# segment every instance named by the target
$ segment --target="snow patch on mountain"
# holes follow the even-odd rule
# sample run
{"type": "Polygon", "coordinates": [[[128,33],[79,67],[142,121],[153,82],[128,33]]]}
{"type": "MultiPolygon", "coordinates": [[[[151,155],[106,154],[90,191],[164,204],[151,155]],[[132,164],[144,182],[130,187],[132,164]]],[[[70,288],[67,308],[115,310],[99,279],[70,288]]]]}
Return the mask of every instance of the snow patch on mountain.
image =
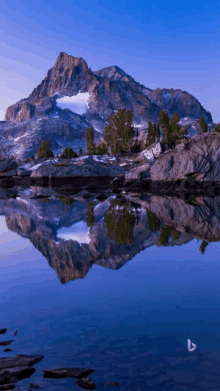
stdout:
{"type": "Polygon", "coordinates": [[[22,138],[28,135],[28,133],[27,133],[23,134],[23,135],[16,138],[13,140],[16,142],[21,138],[22,138]]]}
{"type": "Polygon", "coordinates": [[[73,96],[63,96],[62,98],[58,98],[56,102],[57,107],[64,110],[64,109],[68,109],[77,114],[81,115],[85,113],[87,113],[86,112],[88,108],[88,101],[90,97],[90,95],[88,92],[82,93],[79,92],[77,95],[73,96]]]}
{"type": "Polygon", "coordinates": [[[79,221],[81,222],[74,223],[71,227],[65,228],[67,227],[63,227],[58,230],[57,237],[64,240],[71,240],[76,241],[81,244],[83,243],[88,244],[91,240],[90,236],[89,235],[89,228],[87,224],[83,221],[79,221]]]}

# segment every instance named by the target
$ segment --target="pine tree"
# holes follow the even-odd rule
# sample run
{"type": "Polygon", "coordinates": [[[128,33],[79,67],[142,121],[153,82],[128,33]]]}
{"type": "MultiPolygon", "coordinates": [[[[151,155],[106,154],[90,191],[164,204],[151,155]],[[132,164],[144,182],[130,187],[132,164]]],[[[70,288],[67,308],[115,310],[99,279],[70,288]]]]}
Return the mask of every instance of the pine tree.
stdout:
{"type": "Polygon", "coordinates": [[[132,125],[132,120],[133,116],[130,110],[123,109],[119,109],[116,113],[110,115],[106,120],[108,125],[105,127],[104,134],[104,139],[108,147],[110,147],[112,156],[118,153],[123,152],[130,151],[133,137],[135,133],[134,129],[132,125]]]}
{"type": "Polygon", "coordinates": [[[107,233],[110,238],[114,240],[119,244],[123,244],[124,245],[128,243],[131,244],[133,240],[133,230],[135,223],[135,217],[132,211],[128,209],[128,204],[123,204],[118,200],[111,200],[111,206],[110,210],[104,217],[104,222],[107,229],[107,233]]]}
{"type": "Polygon", "coordinates": [[[215,124],[214,132],[215,131],[216,132],[220,132],[220,123],[219,123],[215,124]]]}
{"type": "Polygon", "coordinates": [[[174,142],[176,144],[180,143],[183,137],[186,133],[185,129],[181,128],[181,127],[178,123],[180,120],[179,114],[176,112],[174,112],[171,117],[170,121],[171,131],[170,138],[170,142],[174,142]]]}
{"type": "Polygon", "coordinates": [[[167,143],[170,142],[171,142],[171,127],[169,121],[169,116],[166,112],[165,110],[164,110],[159,113],[159,117],[160,125],[163,131],[163,142],[167,143]]]}
{"type": "Polygon", "coordinates": [[[95,150],[95,153],[98,155],[105,155],[109,154],[108,152],[108,148],[106,143],[102,141],[101,140],[95,150]]]}
{"type": "Polygon", "coordinates": [[[153,125],[151,121],[149,121],[148,130],[147,138],[146,142],[145,147],[147,147],[151,145],[155,142],[156,132],[156,127],[155,122],[153,125]]]}
{"type": "Polygon", "coordinates": [[[39,147],[37,151],[37,155],[38,159],[46,157],[52,157],[54,156],[52,151],[50,149],[50,143],[51,142],[47,141],[42,140],[39,147]]]}
{"type": "Polygon", "coordinates": [[[89,155],[94,154],[95,152],[94,134],[94,130],[93,127],[88,127],[86,130],[86,134],[85,138],[87,143],[87,151],[89,155]]]}
{"type": "Polygon", "coordinates": [[[156,231],[160,229],[160,221],[158,217],[151,211],[148,210],[147,212],[148,220],[148,226],[150,231],[156,231]]]}
{"type": "Polygon", "coordinates": [[[208,242],[204,241],[203,240],[200,246],[200,249],[199,249],[202,255],[203,254],[204,254],[206,249],[208,245],[208,242]]]}
{"type": "Polygon", "coordinates": [[[70,159],[78,157],[77,153],[71,148],[66,147],[60,157],[60,158],[65,159],[70,159]]]}
{"type": "Polygon", "coordinates": [[[156,129],[156,135],[155,140],[156,142],[160,142],[160,126],[159,122],[157,122],[156,129]]]}
{"type": "Polygon", "coordinates": [[[92,226],[94,223],[94,202],[92,201],[87,204],[87,208],[86,221],[88,226],[92,226]]]}
{"type": "Polygon", "coordinates": [[[201,116],[199,122],[200,127],[201,129],[201,133],[206,133],[208,131],[208,127],[203,116],[201,116]]]}
{"type": "Polygon", "coordinates": [[[82,148],[80,148],[79,151],[79,156],[82,156],[82,148]]]}

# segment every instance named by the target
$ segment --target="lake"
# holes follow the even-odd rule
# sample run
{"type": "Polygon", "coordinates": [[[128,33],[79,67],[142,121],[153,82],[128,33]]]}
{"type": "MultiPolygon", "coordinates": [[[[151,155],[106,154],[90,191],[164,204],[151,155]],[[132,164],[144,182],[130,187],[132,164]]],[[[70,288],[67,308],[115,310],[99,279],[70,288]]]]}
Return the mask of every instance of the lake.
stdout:
{"type": "Polygon", "coordinates": [[[208,390],[219,390],[220,374],[220,198],[199,198],[187,201],[182,199],[165,198],[143,194],[111,194],[98,198],[94,195],[85,195],[85,191],[73,197],[63,197],[52,194],[49,198],[33,198],[33,189],[23,189],[17,198],[0,200],[0,328],[6,327],[7,331],[0,339],[14,339],[10,346],[12,352],[5,353],[1,346],[1,357],[9,357],[17,354],[44,355],[44,359],[35,365],[36,371],[30,378],[19,381],[15,387],[21,391],[28,390],[31,382],[39,385],[42,390],[78,390],[83,389],[72,378],[56,379],[43,378],[43,370],[48,368],[81,367],[95,370],[89,377],[95,382],[97,390],[208,390]],[[188,338],[197,346],[193,352],[187,349],[188,338]],[[110,382],[120,383],[117,388],[111,387],[110,382]],[[17,336],[12,336],[14,330],[18,330],[17,336]]]}

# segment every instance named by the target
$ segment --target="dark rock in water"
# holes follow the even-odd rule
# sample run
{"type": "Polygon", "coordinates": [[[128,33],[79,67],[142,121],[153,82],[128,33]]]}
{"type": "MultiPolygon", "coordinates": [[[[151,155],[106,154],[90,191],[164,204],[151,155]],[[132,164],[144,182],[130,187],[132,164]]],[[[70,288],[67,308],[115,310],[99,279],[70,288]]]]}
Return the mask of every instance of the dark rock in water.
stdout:
{"type": "Polygon", "coordinates": [[[15,366],[17,367],[12,367],[0,370],[0,384],[14,383],[26,378],[30,377],[35,371],[35,368],[33,368],[30,366],[15,366]]]}
{"type": "Polygon", "coordinates": [[[0,358],[0,370],[6,369],[9,368],[25,366],[33,366],[44,358],[44,356],[33,356],[35,355],[26,356],[21,354],[11,358],[0,358]]]}
{"type": "Polygon", "coordinates": [[[12,344],[10,343],[14,341],[12,340],[8,341],[0,341],[0,346],[6,346],[10,344],[12,344]]]}
{"type": "Polygon", "coordinates": [[[96,389],[96,384],[91,380],[93,379],[87,378],[83,379],[81,379],[76,381],[76,385],[77,384],[84,389],[88,390],[92,390],[96,389]]]}
{"type": "Polygon", "coordinates": [[[94,370],[83,369],[75,368],[59,368],[55,369],[48,369],[44,370],[44,377],[47,378],[63,378],[70,377],[78,379],[81,379],[85,377],[94,372],[94,370]]]}
{"type": "Polygon", "coordinates": [[[152,181],[162,181],[193,180],[197,182],[202,181],[220,181],[220,134],[215,132],[210,133],[206,133],[202,135],[196,136],[188,142],[177,145],[175,149],[166,151],[161,155],[158,158],[152,167],[150,172],[152,181]]]}
{"type": "Polygon", "coordinates": [[[30,377],[35,371],[35,369],[31,367],[43,359],[43,356],[30,356],[18,355],[12,358],[0,358],[0,385],[2,385],[14,383],[23,379],[26,378],[30,377]]]}
{"type": "Polygon", "coordinates": [[[6,328],[2,328],[1,330],[0,328],[0,334],[4,334],[7,330],[6,328]]]}
{"type": "Polygon", "coordinates": [[[17,335],[17,331],[16,329],[13,333],[13,336],[16,336],[17,335]]]}
{"type": "Polygon", "coordinates": [[[12,350],[8,348],[3,349],[4,352],[11,352],[12,350]]]}
{"type": "Polygon", "coordinates": [[[6,384],[4,385],[0,385],[0,391],[3,390],[9,390],[9,391],[13,389],[15,389],[15,384],[6,384]]]}
{"type": "Polygon", "coordinates": [[[39,389],[41,388],[39,385],[32,383],[30,384],[30,388],[39,389]]]}
{"type": "Polygon", "coordinates": [[[107,383],[108,386],[108,384],[113,387],[118,387],[119,385],[119,383],[115,382],[109,382],[111,383],[107,383]]]}

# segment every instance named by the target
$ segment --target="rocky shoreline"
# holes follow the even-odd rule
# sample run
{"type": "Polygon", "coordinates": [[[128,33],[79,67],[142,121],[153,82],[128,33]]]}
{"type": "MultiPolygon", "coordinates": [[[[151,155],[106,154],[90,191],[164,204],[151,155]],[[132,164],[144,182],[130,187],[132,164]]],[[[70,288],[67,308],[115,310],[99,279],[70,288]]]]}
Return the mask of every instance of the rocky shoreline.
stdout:
{"type": "Polygon", "coordinates": [[[155,143],[138,154],[122,154],[115,157],[104,155],[89,155],[71,159],[51,158],[36,159],[27,163],[17,161],[10,159],[0,159],[0,188],[13,188],[17,186],[35,186],[56,187],[68,185],[77,191],[81,189],[100,187],[104,190],[113,188],[138,189],[156,194],[172,194],[176,195],[184,193],[197,194],[207,194],[212,197],[220,193],[220,133],[211,132],[196,136],[187,142],[179,144],[173,149],[164,150],[164,146],[159,143],[155,143]]]}

